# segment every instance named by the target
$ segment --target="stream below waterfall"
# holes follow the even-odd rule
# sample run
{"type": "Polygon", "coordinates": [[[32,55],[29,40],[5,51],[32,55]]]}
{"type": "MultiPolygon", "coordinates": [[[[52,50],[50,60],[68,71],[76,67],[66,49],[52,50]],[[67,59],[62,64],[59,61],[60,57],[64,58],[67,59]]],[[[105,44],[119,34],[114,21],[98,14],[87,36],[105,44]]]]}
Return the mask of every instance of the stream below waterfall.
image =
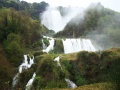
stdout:
{"type": "MultiPolygon", "coordinates": [[[[72,88],[73,89],[77,87],[78,86],[74,83],[72,83],[74,82],[69,79],[67,79],[65,78],[66,83],[67,81],[68,87],[68,88],[72,88]]],[[[53,60],[56,61],[58,66],[60,66],[61,67],[61,71],[62,69],[60,62],[60,56],[57,57],[53,60]]]]}
{"type": "MultiPolygon", "coordinates": [[[[26,70],[32,66],[33,63],[34,65],[34,56],[32,56],[32,58],[28,55],[24,55],[24,59],[22,64],[20,65],[18,69],[19,69],[17,74],[14,76],[12,84],[12,88],[14,88],[17,84],[19,80],[20,76],[19,77],[20,73],[21,73],[25,70],[26,70]],[[28,59],[28,57],[29,57],[29,58],[28,59]]],[[[27,88],[29,84],[30,86],[30,82],[27,86],[27,88]]],[[[35,76],[35,75],[34,74],[34,76],[35,76]]],[[[32,83],[31,82],[31,84],[32,84],[32,83]]]]}

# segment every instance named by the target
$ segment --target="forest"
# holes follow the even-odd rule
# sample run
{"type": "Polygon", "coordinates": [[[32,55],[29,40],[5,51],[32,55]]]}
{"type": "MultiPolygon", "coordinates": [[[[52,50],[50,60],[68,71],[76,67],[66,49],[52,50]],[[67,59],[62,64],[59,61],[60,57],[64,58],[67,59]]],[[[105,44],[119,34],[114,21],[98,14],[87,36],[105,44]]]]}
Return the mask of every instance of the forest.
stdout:
{"type": "Polygon", "coordinates": [[[46,34],[44,33],[49,32],[44,26],[40,24],[39,17],[40,12],[44,11],[48,4],[44,2],[39,3],[35,3],[31,4],[24,1],[19,2],[19,0],[0,0],[0,57],[1,55],[0,64],[1,64],[0,67],[0,88],[3,89],[5,88],[5,90],[7,89],[5,84],[6,84],[7,81],[11,81],[13,77],[14,76],[18,66],[19,66],[22,61],[23,55],[24,54],[33,50],[40,49],[39,45],[43,44],[41,42],[42,34],[46,34]],[[38,10],[39,8],[39,12],[38,10]]]}

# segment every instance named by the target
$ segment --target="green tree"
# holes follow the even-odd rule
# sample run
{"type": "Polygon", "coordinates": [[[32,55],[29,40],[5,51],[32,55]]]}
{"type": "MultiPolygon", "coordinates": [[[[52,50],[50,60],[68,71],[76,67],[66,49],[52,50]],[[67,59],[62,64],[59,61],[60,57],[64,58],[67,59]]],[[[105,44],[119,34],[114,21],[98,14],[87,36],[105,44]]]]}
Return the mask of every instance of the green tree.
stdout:
{"type": "Polygon", "coordinates": [[[20,38],[21,40],[20,36],[12,33],[10,34],[9,34],[7,38],[4,42],[4,46],[8,59],[9,57],[9,62],[13,64],[12,65],[17,67],[18,66],[20,65],[22,59],[23,53],[22,44],[21,46],[21,42],[20,38]]]}

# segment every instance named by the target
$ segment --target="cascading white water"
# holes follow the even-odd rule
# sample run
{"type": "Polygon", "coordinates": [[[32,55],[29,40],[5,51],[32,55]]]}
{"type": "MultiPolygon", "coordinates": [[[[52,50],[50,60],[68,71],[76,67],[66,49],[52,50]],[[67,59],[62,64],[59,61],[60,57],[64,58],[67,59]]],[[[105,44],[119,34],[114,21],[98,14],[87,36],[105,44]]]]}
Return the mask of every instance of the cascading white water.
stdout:
{"type": "Polygon", "coordinates": [[[33,58],[29,58],[30,60],[28,63],[27,56],[28,55],[24,55],[24,61],[19,67],[19,73],[22,73],[23,70],[26,69],[30,68],[33,63],[34,65],[34,60],[33,62],[34,59],[34,55],[33,58]]]}
{"type": "Polygon", "coordinates": [[[12,86],[14,89],[14,85],[15,87],[18,82],[19,78],[19,73],[17,73],[14,77],[13,79],[12,86]]]}
{"type": "Polygon", "coordinates": [[[62,24],[61,26],[62,21],[62,18],[60,13],[56,8],[52,9],[54,8],[49,8],[48,10],[43,13],[42,18],[42,24],[43,24],[50,30],[57,30],[59,28],[61,31],[62,29],[62,24]]]}
{"type": "Polygon", "coordinates": [[[63,40],[62,38],[64,49],[64,53],[66,53],[64,54],[77,52],[85,50],[86,51],[96,51],[92,43],[89,39],[67,39],[63,40]]]}
{"type": "Polygon", "coordinates": [[[28,82],[26,86],[26,90],[31,90],[31,87],[36,75],[36,73],[34,73],[32,77],[28,82]]]}
{"type": "Polygon", "coordinates": [[[19,66],[19,71],[15,76],[13,79],[12,86],[14,88],[18,82],[19,81],[19,77],[20,73],[22,73],[23,70],[26,70],[31,67],[32,64],[34,64],[34,55],[31,59],[31,57],[29,57],[29,61],[28,62],[27,58],[28,60],[27,55],[24,55],[24,59],[23,63],[19,66]]]}
{"type": "Polygon", "coordinates": [[[66,83],[67,81],[68,87],[73,89],[77,87],[75,83],[74,83],[68,79],[65,79],[66,83]]]}
{"type": "MultiPolygon", "coordinates": [[[[92,43],[90,39],[85,39],[77,38],[79,39],[72,38],[70,39],[64,39],[66,40],[62,39],[63,46],[64,48],[64,52],[65,54],[72,53],[81,51],[85,50],[83,51],[94,51],[92,52],[96,51],[96,50],[92,43]]],[[[45,39],[46,37],[49,41],[49,45],[45,50],[44,48],[43,52],[47,52],[48,54],[49,51],[54,49],[54,47],[55,39],[53,38],[44,36],[45,39]]],[[[44,43],[43,44],[44,46],[44,43]]]]}
{"type": "Polygon", "coordinates": [[[68,22],[80,12],[80,8],[70,8],[69,6],[69,10],[66,11],[66,15],[64,16],[63,17],[57,7],[51,8],[53,7],[50,7],[42,14],[41,19],[41,23],[45,25],[49,30],[53,30],[57,32],[64,29],[64,28],[68,22]]]}
{"type": "Polygon", "coordinates": [[[45,50],[44,48],[43,52],[47,52],[48,54],[49,51],[54,49],[54,38],[49,37],[45,37],[45,36],[43,37],[49,39],[49,45],[45,50]]]}
{"type": "Polygon", "coordinates": [[[61,66],[60,61],[60,57],[59,56],[55,58],[54,61],[56,61],[58,66],[62,67],[61,66]]]}

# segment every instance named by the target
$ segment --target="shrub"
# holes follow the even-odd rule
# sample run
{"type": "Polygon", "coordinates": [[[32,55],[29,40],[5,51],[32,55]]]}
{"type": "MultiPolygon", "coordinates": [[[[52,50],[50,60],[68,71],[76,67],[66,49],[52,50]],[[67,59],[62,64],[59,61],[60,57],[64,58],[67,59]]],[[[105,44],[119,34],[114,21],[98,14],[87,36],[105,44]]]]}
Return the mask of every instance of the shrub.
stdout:
{"type": "Polygon", "coordinates": [[[34,53],[34,57],[44,54],[43,53],[42,51],[37,51],[35,52],[34,53]]]}
{"type": "Polygon", "coordinates": [[[79,86],[84,85],[88,83],[87,80],[80,75],[77,75],[76,78],[76,84],[79,86]]]}
{"type": "Polygon", "coordinates": [[[64,66],[68,71],[71,70],[72,66],[71,67],[70,61],[65,58],[62,58],[61,62],[62,66],[64,66]]]}

